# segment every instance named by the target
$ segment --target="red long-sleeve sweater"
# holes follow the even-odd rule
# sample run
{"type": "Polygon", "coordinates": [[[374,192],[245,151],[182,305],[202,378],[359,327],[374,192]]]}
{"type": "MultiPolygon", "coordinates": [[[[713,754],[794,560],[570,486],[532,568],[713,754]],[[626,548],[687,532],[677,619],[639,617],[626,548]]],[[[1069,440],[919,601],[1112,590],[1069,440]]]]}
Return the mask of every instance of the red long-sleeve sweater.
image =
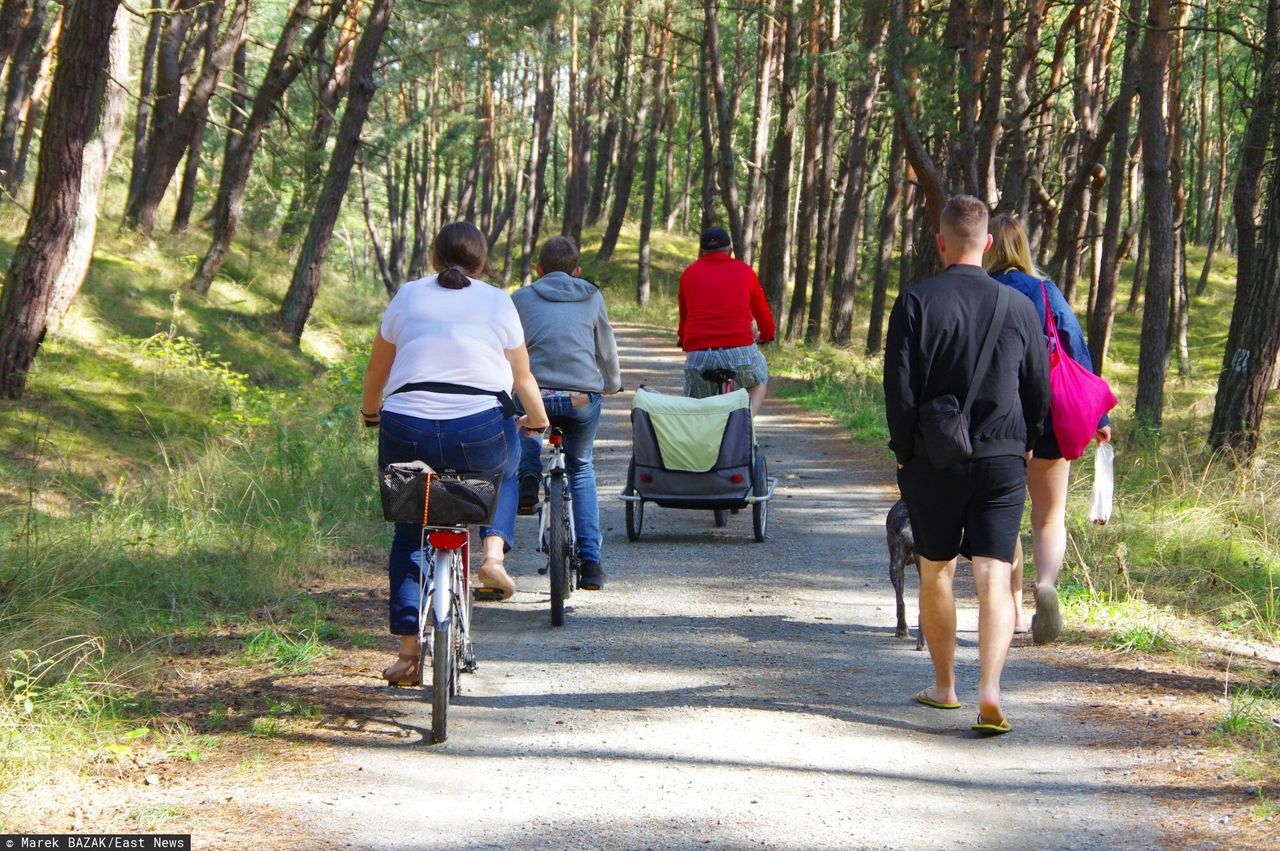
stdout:
{"type": "Polygon", "coordinates": [[[775,323],[759,280],[750,266],[726,253],[712,252],[702,256],[682,273],[679,284],[679,313],[678,342],[685,351],[746,346],[756,342],[752,327],[753,318],[757,326],[761,343],[773,340],[776,333],[775,323]]]}

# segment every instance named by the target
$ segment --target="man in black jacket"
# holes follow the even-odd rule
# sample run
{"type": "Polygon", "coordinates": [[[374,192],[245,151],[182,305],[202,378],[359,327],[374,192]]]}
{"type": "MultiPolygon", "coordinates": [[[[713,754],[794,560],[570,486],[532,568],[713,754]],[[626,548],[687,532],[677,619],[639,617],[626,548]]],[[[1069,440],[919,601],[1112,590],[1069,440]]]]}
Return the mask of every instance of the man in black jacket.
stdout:
{"type": "Polygon", "coordinates": [[[909,514],[921,568],[921,623],[935,669],[935,684],[916,695],[917,702],[936,708],[959,708],[954,675],[956,614],[952,586],[957,555],[962,551],[971,557],[979,598],[979,657],[978,722],[973,729],[988,733],[1009,732],[1000,703],[1000,679],[1013,633],[1014,604],[1008,583],[1024,505],[1027,457],[1049,407],[1048,363],[1044,337],[1033,304],[1016,292],[1009,295],[1003,321],[993,327],[1000,286],[982,270],[982,255],[990,245],[987,208],[980,199],[964,195],[951,198],[943,209],[937,242],[946,270],[903,291],[891,311],[886,342],[884,385],[890,445],[898,460],[898,483],[909,514]],[[967,459],[943,467],[931,462],[920,427],[920,406],[949,394],[962,401],[970,394],[988,330],[995,335],[988,366],[973,388],[968,433],[972,448],[967,459]]]}

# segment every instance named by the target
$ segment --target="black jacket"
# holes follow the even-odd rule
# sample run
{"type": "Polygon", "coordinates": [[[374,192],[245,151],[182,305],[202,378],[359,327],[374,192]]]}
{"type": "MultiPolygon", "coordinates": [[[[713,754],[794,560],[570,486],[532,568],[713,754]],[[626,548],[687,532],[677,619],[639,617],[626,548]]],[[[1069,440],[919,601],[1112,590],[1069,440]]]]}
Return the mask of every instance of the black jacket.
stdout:
{"type": "MultiPolygon", "coordinates": [[[[918,405],[938,396],[952,393],[962,404],[973,378],[986,330],[990,324],[1000,286],[979,267],[959,264],[900,293],[889,318],[883,380],[891,449],[902,464],[921,452],[916,424],[918,405]]],[[[1025,454],[1038,437],[1050,403],[1047,351],[1035,308],[1026,298],[1011,297],[987,374],[979,387],[969,416],[975,458],[1025,454]]]]}

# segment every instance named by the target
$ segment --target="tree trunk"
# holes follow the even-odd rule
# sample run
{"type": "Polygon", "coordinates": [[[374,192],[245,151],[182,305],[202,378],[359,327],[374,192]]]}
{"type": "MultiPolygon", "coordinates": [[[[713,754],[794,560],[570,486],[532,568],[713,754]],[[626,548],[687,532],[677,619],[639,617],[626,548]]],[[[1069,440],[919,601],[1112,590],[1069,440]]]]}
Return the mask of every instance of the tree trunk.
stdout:
{"type": "Polygon", "coordinates": [[[625,113],[631,102],[632,83],[629,71],[634,32],[634,11],[635,0],[627,0],[621,11],[622,30],[617,39],[614,77],[609,102],[612,106],[609,117],[602,130],[595,159],[596,165],[586,217],[588,224],[597,224],[602,217],[607,203],[607,179],[616,153],[615,148],[623,119],[620,113],[625,113]]]}
{"type": "Polygon", "coordinates": [[[109,47],[108,75],[98,83],[101,88],[96,99],[90,133],[83,152],[84,169],[82,173],[74,227],[63,264],[56,277],[47,315],[47,324],[56,329],[81,287],[89,271],[97,230],[99,201],[107,176],[120,144],[127,102],[129,71],[129,33],[132,15],[122,6],[117,9],[109,47]]]}
{"type": "Polygon", "coordinates": [[[818,6],[822,0],[814,0],[815,7],[812,11],[809,22],[808,59],[809,70],[805,106],[803,145],[800,166],[800,181],[794,240],[790,243],[794,251],[793,289],[785,326],[786,338],[793,339],[802,334],[811,281],[811,249],[817,215],[816,197],[818,164],[821,157],[820,107],[821,77],[819,59],[822,41],[818,6]]]}
{"type": "Polygon", "coordinates": [[[765,159],[768,153],[768,140],[772,110],[772,86],[776,61],[778,28],[774,16],[775,0],[767,0],[760,11],[759,24],[761,42],[759,64],[756,76],[756,94],[753,107],[753,143],[751,160],[748,167],[743,206],[743,242],[741,259],[751,265],[756,255],[757,230],[764,196],[765,159]]]}
{"type": "MultiPolygon", "coordinates": [[[[905,155],[913,170],[933,229],[937,230],[946,191],[946,180],[942,171],[931,156],[917,127],[913,110],[913,98],[908,90],[900,50],[890,50],[888,68],[893,97],[895,113],[903,134],[905,155]]],[[[910,38],[907,15],[913,0],[903,0],[894,4],[892,34],[896,43],[906,43],[910,38]]]]}
{"type": "MultiPolygon", "coordinates": [[[[821,103],[819,148],[823,151],[818,172],[817,227],[813,281],[804,338],[807,345],[813,346],[821,343],[823,335],[823,323],[833,255],[833,186],[837,176],[835,130],[838,83],[827,71],[825,65],[819,65],[821,103]]],[[[840,3],[832,4],[829,14],[829,26],[823,48],[825,53],[835,55],[839,49],[840,3]]]]}
{"type": "Polygon", "coordinates": [[[704,229],[716,223],[717,170],[715,164],[713,118],[714,105],[709,81],[711,76],[710,63],[706,41],[704,41],[700,52],[701,70],[697,85],[699,100],[697,112],[699,123],[702,156],[700,164],[701,182],[701,211],[699,229],[704,229]]]}
{"type": "MultiPolygon", "coordinates": [[[[316,97],[315,111],[308,143],[303,155],[302,168],[285,217],[277,243],[282,248],[292,247],[305,228],[323,177],[323,168],[329,135],[336,120],[338,107],[347,90],[356,41],[359,33],[359,15],[365,0],[349,0],[331,69],[316,97]]],[[[433,73],[433,81],[438,73],[437,68],[433,73]]]]}
{"type": "Polygon", "coordinates": [[[1165,102],[1164,78],[1169,60],[1169,0],[1150,0],[1145,34],[1140,55],[1141,80],[1139,125],[1143,138],[1144,175],[1148,251],[1149,255],[1145,291],[1134,420],[1139,430],[1157,433],[1161,425],[1167,360],[1166,356],[1176,247],[1174,242],[1173,201],[1166,144],[1167,133],[1163,111],[1165,102]]]}
{"type": "Polygon", "coordinates": [[[5,97],[0,124],[0,185],[10,196],[17,193],[20,180],[17,176],[17,167],[22,119],[30,101],[30,97],[44,57],[40,48],[44,41],[49,4],[44,0],[36,0],[29,16],[18,37],[6,78],[5,97]]]}
{"type": "Polygon", "coordinates": [[[878,354],[882,348],[884,315],[887,298],[889,273],[893,247],[901,219],[901,201],[903,181],[903,144],[901,134],[895,127],[889,153],[886,192],[880,215],[875,270],[866,347],[866,355],[870,356],[878,354]]]}
{"type": "Polygon", "coordinates": [[[1108,352],[1114,322],[1117,283],[1122,258],[1120,254],[1120,232],[1124,209],[1129,142],[1133,98],[1136,93],[1142,0],[1129,0],[1120,88],[1117,97],[1116,127],[1110,150],[1107,207],[1094,307],[1088,319],[1088,336],[1091,359],[1095,373],[1101,375],[1108,352]]]}
{"type": "MultiPolygon", "coordinates": [[[[603,78],[599,68],[605,7],[601,0],[594,0],[588,22],[587,53],[590,66],[583,95],[570,111],[576,114],[571,117],[572,141],[569,154],[570,158],[569,171],[565,189],[565,212],[562,233],[579,245],[590,199],[594,115],[603,87],[603,78]]],[[[570,72],[575,80],[580,72],[575,68],[570,72]]],[[[575,58],[577,40],[575,35],[575,58]]]]}
{"type": "Polygon", "coordinates": [[[650,76],[654,107],[649,117],[649,126],[642,180],[642,212],[639,237],[636,299],[638,304],[647,305],[650,298],[650,257],[651,251],[650,234],[652,226],[656,192],[656,180],[658,165],[658,142],[666,117],[660,105],[665,101],[664,95],[666,87],[666,53],[670,40],[672,13],[671,0],[667,0],[657,48],[650,76]]]}
{"type": "Polygon", "coordinates": [[[183,176],[172,225],[172,232],[179,233],[185,231],[189,224],[194,205],[202,158],[204,141],[208,123],[207,113],[199,117],[187,150],[183,176]]]}
{"type": "Polygon", "coordinates": [[[335,0],[321,20],[313,25],[310,34],[298,54],[292,53],[294,44],[303,28],[309,24],[308,15],[312,0],[296,0],[281,32],[239,137],[235,143],[228,142],[211,224],[213,238],[189,285],[196,292],[205,293],[220,272],[241,218],[245,191],[254,156],[284,94],[326,38],[328,30],[340,12],[343,3],[335,0]]]}
{"type": "MultiPolygon", "coordinates": [[[[638,93],[634,114],[628,113],[623,116],[614,185],[613,200],[609,217],[596,258],[598,263],[608,262],[612,257],[628,207],[635,174],[635,168],[643,134],[646,126],[650,99],[643,90],[638,93]]],[[[643,54],[648,56],[654,37],[653,26],[648,26],[646,30],[643,54]]],[[[622,105],[625,110],[630,106],[629,102],[622,105]]]]}
{"type": "Polygon", "coordinates": [[[140,193],[145,171],[145,153],[152,103],[152,91],[155,69],[157,48],[165,16],[160,12],[164,0],[152,0],[147,38],[145,43],[141,66],[139,95],[135,118],[131,167],[131,174],[126,201],[126,206],[140,193]]]}
{"type": "Polygon", "coordinates": [[[997,212],[1017,214],[1025,220],[1030,209],[1029,176],[1029,144],[1025,127],[1032,105],[1030,86],[1037,57],[1040,51],[1040,38],[1046,0],[1028,0],[1025,4],[1024,42],[1013,65],[1008,86],[1009,93],[1008,128],[1006,132],[1009,138],[1008,157],[1003,170],[1004,179],[997,212]]]}
{"type": "MultiPolygon", "coordinates": [[[[220,75],[231,63],[245,34],[249,5],[248,0],[236,0],[229,24],[221,39],[210,33],[211,44],[199,75],[189,86],[185,101],[180,108],[177,102],[181,77],[177,35],[183,34],[183,27],[171,22],[177,32],[168,32],[162,40],[158,65],[157,102],[147,146],[145,174],[140,192],[126,212],[126,223],[147,236],[152,232],[158,208],[182,158],[186,142],[191,139],[198,123],[207,113],[210,99],[215,92],[220,75]]],[[[215,28],[221,20],[222,0],[209,11],[209,28],[215,28]]]]}
{"type": "MultiPolygon", "coordinates": [[[[867,61],[866,75],[851,97],[852,116],[848,148],[845,160],[847,170],[843,202],[838,229],[830,334],[837,345],[848,345],[852,336],[852,322],[857,285],[860,223],[867,186],[868,147],[875,102],[878,94],[882,72],[880,53],[888,32],[889,19],[869,9],[863,23],[861,50],[867,61]]],[[[895,129],[893,142],[900,156],[902,151],[901,134],[895,129]]],[[[890,168],[894,161],[891,151],[890,168]]],[[[890,174],[890,186],[894,178],[890,174]]]]}
{"type": "Polygon", "coordinates": [[[776,317],[781,317],[787,277],[787,234],[791,195],[791,169],[793,136],[792,117],[796,103],[796,92],[800,70],[800,30],[803,25],[799,12],[799,0],[785,0],[782,26],[785,27],[783,54],[783,77],[780,92],[780,112],[766,179],[770,182],[767,217],[764,223],[764,243],[762,247],[761,280],[771,312],[776,317]]]}
{"type": "Polygon", "coordinates": [[[282,309],[282,328],[298,343],[319,289],[320,279],[334,227],[347,188],[359,145],[360,137],[376,87],[374,73],[378,53],[389,23],[395,0],[375,0],[358,44],[352,68],[350,90],[322,191],[319,196],[282,309]]]}
{"type": "Polygon", "coordinates": [[[717,0],[703,0],[705,46],[711,79],[714,86],[715,104],[715,113],[718,135],[718,146],[717,166],[721,193],[727,216],[735,253],[740,259],[743,255],[744,232],[736,177],[734,167],[733,126],[737,111],[737,99],[736,92],[731,96],[726,87],[720,45],[719,29],[717,15],[717,0]]]}
{"type": "Polygon", "coordinates": [[[1206,256],[1195,291],[1197,296],[1203,296],[1207,289],[1209,276],[1218,242],[1221,225],[1222,200],[1225,193],[1227,170],[1227,143],[1228,137],[1225,125],[1225,105],[1223,97],[1223,74],[1221,50],[1221,34],[1215,34],[1215,58],[1217,73],[1217,102],[1219,106],[1217,110],[1218,143],[1217,148],[1217,175],[1212,205],[1211,220],[1207,235],[1206,256]]]}
{"type": "Polygon", "coordinates": [[[3,68],[15,50],[23,28],[23,20],[28,0],[1,0],[0,5],[0,68],[3,68]]]}
{"type": "Polygon", "coordinates": [[[0,394],[9,399],[20,399],[25,391],[28,375],[46,331],[52,295],[76,225],[86,144],[105,79],[114,19],[120,0],[73,0],[64,13],[64,24],[57,47],[59,56],[45,124],[30,218],[14,252],[0,299],[0,394]]]}
{"type": "Polygon", "coordinates": [[[551,133],[554,110],[555,82],[557,69],[549,53],[543,63],[538,92],[535,98],[533,140],[530,148],[527,193],[520,274],[523,283],[528,283],[532,278],[533,259],[547,197],[546,186],[546,167],[551,148],[551,133]]]}
{"type": "Polygon", "coordinates": [[[1277,113],[1280,84],[1280,0],[1268,0],[1263,66],[1257,82],[1254,104],[1245,133],[1247,147],[1243,148],[1235,198],[1239,232],[1237,289],[1208,443],[1216,449],[1232,449],[1240,462],[1249,459],[1257,449],[1267,393],[1271,388],[1280,349],[1280,172],[1271,168],[1266,204],[1260,230],[1254,219],[1254,204],[1246,210],[1243,205],[1257,198],[1257,188],[1270,143],[1272,157],[1280,154],[1280,117],[1277,113]]]}

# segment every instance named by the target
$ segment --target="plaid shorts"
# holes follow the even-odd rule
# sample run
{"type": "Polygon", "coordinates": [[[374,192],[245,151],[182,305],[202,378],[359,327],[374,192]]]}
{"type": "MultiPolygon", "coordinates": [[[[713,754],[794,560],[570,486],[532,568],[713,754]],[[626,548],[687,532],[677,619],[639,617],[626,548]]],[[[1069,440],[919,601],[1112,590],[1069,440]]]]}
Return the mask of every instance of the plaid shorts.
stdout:
{"type": "Polygon", "coordinates": [[[684,370],[684,396],[696,398],[703,398],[720,393],[720,385],[702,377],[702,371],[718,368],[731,369],[735,372],[735,382],[739,387],[747,388],[768,382],[768,369],[766,359],[755,344],[748,346],[699,350],[687,352],[684,370]]]}

